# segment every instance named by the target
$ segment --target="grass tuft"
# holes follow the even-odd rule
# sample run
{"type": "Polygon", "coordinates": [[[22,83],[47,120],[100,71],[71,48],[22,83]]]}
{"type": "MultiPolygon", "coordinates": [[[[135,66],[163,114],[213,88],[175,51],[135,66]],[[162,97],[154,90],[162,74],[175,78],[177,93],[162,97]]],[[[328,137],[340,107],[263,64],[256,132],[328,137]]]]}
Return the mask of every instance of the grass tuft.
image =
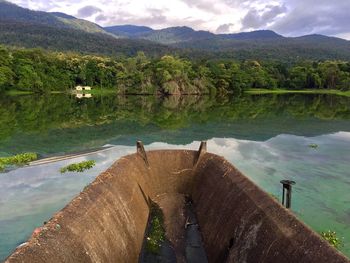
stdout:
{"type": "Polygon", "coordinates": [[[341,239],[337,237],[337,233],[334,231],[328,230],[328,231],[320,233],[323,238],[327,241],[328,241],[330,245],[338,249],[339,248],[343,245],[343,243],[341,239]]]}

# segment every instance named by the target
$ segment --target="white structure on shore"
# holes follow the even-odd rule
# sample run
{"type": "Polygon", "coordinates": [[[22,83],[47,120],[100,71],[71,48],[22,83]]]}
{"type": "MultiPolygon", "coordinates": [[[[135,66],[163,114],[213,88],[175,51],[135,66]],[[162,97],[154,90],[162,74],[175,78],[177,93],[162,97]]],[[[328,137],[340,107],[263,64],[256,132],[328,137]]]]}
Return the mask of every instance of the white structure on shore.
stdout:
{"type": "Polygon", "coordinates": [[[85,98],[92,98],[92,94],[87,94],[77,93],[76,96],[76,98],[80,99],[85,98]]]}
{"type": "Polygon", "coordinates": [[[79,86],[81,85],[75,87],[76,91],[90,91],[93,89],[89,86],[79,86]]]}

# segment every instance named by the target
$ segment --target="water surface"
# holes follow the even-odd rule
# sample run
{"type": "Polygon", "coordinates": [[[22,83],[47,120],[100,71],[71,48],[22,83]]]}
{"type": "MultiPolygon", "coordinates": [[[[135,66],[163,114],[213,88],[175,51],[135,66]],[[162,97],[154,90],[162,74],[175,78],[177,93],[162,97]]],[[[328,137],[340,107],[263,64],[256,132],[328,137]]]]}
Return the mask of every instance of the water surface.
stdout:
{"type": "Polygon", "coordinates": [[[38,166],[26,167],[0,174],[0,260],[5,258],[15,247],[26,240],[31,234],[34,228],[46,221],[57,211],[63,207],[103,170],[110,166],[120,156],[135,152],[135,140],[143,140],[147,149],[178,148],[198,149],[200,140],[208,140],[208,151],[224,156],[261,187],[266,191],[277,196],[281,195],[280,179],[291,179],[296,181],[293,199],[293,212],[316,231],[335,230],[344,240],[343,252],[350,256],[350,195],[348,191],[350,184],[350,98],[322,95],[273,95],[213,98],[207,97],[172,97],[168,98],[142,97],[122,97],[114,96],[79,99],[65,95],[0,97],[0,156],[30,151],[46,156],[89,150],[109,145],[114,147],[86,157],[38,166]],[[58,172],[63,165],[92,158],[97,161],[96,167],[82,174],[68,173],[63,175],[58,172]],[[318,148],[310,148],[309,144],[317,144],[318,148]]]}

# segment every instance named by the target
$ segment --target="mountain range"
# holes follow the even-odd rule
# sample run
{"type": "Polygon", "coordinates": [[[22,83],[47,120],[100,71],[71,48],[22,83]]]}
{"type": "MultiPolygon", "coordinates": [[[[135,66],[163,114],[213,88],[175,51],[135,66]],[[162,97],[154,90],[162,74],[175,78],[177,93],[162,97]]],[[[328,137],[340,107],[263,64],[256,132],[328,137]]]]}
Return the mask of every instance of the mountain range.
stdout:
{"type": "Polygon", "coordinates": [[[151,28],[142,26],[126,25],[106,27],[104,29],[108,32],[118,37],[126,37],[136,39],[143,39],[148,40],[159,43],[171,45],[186,42],[196,41],[225,39],[228,40],[252,40],[271,39],[282,38],[284,37],[272,31],[268,30],[261,30],[249,32],[245,32],[233,34],[215,34],[208,31],[197,31],[189,27],[172,27],[158,30],[154,30],[151,28]]]}
{"type": "Polygon", "coordinates": [[[350,41],[338,38],[319,35],[310,35],[299,37],[285,37],[269,30],[263,30],[230,34],[215,34],[208,31],[197,31],[188,27],[173,27],[156,30],[146,26],[122,25],[107,27],[102,27],[94,23],[62,13],[53,13],[30,10],[5,1],[0,0],[0,44],[11,46],[35,48],[39,47],[51,50],[112,55],[132,55],[141,50],[152,56],[160,55],[168,53],[194,57],[249,59],[285,59],[289,60],[302,59],[337,59],[350,60],[350,41]]]}

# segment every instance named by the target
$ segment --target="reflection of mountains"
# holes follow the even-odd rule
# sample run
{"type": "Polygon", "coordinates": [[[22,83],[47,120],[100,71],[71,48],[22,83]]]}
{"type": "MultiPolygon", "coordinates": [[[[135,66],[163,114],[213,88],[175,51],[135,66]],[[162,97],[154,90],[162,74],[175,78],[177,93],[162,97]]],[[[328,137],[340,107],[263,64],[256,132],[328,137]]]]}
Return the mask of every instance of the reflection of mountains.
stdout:
{"type": "Polygon", "coordinates": [[[97,147],[107,143],[129,144],[133,145],[136,139],[142,139],[146,142],[159,141],[164,141],[172,143],[183,143],[215,137],[230,137],[260,140],[264,140],[283,133],[311,136],[345,130],[350,131],[350,99],[345,97],[322,95],[289,95],[277,96],[269,95],[215,98],[190,96],[180,97],[156,98],[152,96],[119,97],[115,96],[94,97],[88,100],[78,100],[73,97],[60,95],[46,97],[26,96],[0,98],[0,149],[11,151],[32,150],[41,153],[50,152],[54,153],[97,147]]]}

